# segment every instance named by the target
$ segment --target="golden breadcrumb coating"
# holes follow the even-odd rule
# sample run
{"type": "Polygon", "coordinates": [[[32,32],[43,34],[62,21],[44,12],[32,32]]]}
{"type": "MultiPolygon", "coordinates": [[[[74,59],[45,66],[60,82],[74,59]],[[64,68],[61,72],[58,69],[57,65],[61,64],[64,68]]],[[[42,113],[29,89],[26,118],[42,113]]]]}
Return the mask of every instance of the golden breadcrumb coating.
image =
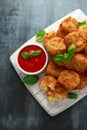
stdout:
{"type": "Polygon", "coordinates": [[[80,82],[80,78],[79,74],[71,70],[65,70],[61,72],[59,77],[58,78],[59,83],[60,83],[69,90],[71,90],[75,89],[80,82]]]}
{"type": "Polygon", "coordinates": [[[44,46],[47,51],[50,55],[54,56],[58,54],[60,54],[66,52],[66,46],[64,42],[64,39],[63,39],[59,37],[53,37],[55,38],[51,38],[48,42],[47,41],[45,45],[44,43],[44,46]]]}
{"type": "Polygon", "coordinates": [[[48,101],[53,103],[61,99],[68,98],[68,91],[59,84],[58,84],[55,89],[55,91],[50,90],[50,91],[47,92],[47,97],[48,101]]]}
{"type": "Polygon", "coordinates": [[[46,74],[49,75],[53,76],[54,77],[58,77],[60,74],[65,68],[66,67],[61,67],[56,65],[52,60],[49,60],[48,64],[46,68],[46,74]]]}
{"type": "Polygon", "coordinates": [[[80,82],[78,86],[77,85],[76,89],[83,89],[87,84],[87,73],[82,73],[80,76],[80,82]]]}
{"type": "Polygon", "coordinates": [[[57,31],[58,36],[63,37],[67,35],[69,33],[77,30],[78,28],[78,24],[77,20],[71,17],[67,17],[69,18],[64,19],[61,23],[59,27],[58,32],[57,31]]]}
{"type": "Polygon", "coordinates": [[[70,63],[66,63],[65,65],[67,69],[71,69],[77,71],[79,73],[81,73],[85,71],[87,67],[87,61],[86,57],[85,57],[81,54],[76,54],[71,58],[70,63]]]}
{"type": "Polygon", "coordinates": [[[80,25],[79,30],[85,35],[86,39],[87,42],[87,23],[86,25],[81,26],[80,25]]]}
{"type": "Polygon", "coordinates": [[[69,48],[71,44],[75,44],[76,48],[76,52],[80,52],[81,50],[85,48],[86,44],[86,40],[84,35],[79,31],[74,31],[65,36],[65,42],[68,50],[68,48],[69,48]]]}
{"type": "Polygon", "coordinates": [[[81,54],[85,56],[87,60],[87,44],[86,42],[86,46],[81,52],[81,54]]]}
{"type": "Polygon", "coordinates": [[[38,85],[40,85],[40,89],[45,92],[46,91],[49,89],[51,90],[55,90],[55,88],[57,81],[54,77],[50,76],[46,76],[40,80],[40,84],[38,85]]]}
{"type": "Polygon", "coordinates": [[[53,31],[46,33],[46,35],[44,39],[43,44],[45,44],[52,38],[57,36],[57,32],[53,31]]]}

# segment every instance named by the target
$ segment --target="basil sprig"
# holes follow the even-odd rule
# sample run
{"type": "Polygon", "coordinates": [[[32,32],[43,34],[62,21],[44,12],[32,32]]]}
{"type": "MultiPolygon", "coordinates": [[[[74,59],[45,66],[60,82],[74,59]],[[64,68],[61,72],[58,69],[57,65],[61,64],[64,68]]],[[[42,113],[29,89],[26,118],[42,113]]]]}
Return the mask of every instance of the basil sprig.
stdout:
{"type": "Polygon", "coordinates": [[[68,52],[63,54],[58,54],[53,58],[55,59],[53,59],[55,63],[61,62],[65,62],[69,63],[71,58],[74,54],[76,49],[76,47],[73,43],[68,49],[68,52]]]}
{"type": "Polygon", "coordinates": [[[41,50],[37,50],[33,52],[28,52],[30,53],[26,52],[22,52],[21,55],[24,59],[26,59],[37,56],[41,54],[41,50]]]}
{"type": "Polygon", "coordinates": [[[85,19],[84,21],[80,21],[78,22],[78,26],[82,26],[86,24],[86,23],[85,19]]]}
{"type": "Polygon", "coordinates": [[[32,85],[36,83],[39,79],[40,78],[36,75],[26,75],[23,79],[22,81],[23,83],[32,85]]]}
{"type": "Polygon", "coordinates": [[[42,30],[36,34],[36,41],[38,42],[42,42],[44,39],[46,33],[45,30],[42,30]]]}
{"type": "Polygon", "coordinates": [[[70,99],[74,99],[78,98],[78,95],[75,93],[70,92],[69,91],[68,96],[70,99]]]}

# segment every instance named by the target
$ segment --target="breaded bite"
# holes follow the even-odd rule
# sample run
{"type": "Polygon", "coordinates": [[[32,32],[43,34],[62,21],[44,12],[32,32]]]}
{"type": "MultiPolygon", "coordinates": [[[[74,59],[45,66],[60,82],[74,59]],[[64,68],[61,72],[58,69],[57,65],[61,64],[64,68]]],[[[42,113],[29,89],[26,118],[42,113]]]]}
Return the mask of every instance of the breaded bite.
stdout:
{"type": "Polygon", "coordinates": [[[57,32],[53,31],[46,33],[46,35],[44,39],[43,44],[45,44],[52,38],[57,36],[57,32]]]}
{"type": "Polygon", "coordinates": [[[87,60],[87,44],[86,42],[86,46],[81,52],[81,54],[85,56],[87,60]]]}
{"type": "Polygon", "coordinates": [[[54,77],[50,76],[45,76],[45,77],[41,79],[39,85],[40,85],[40,89],[45,92],[46,91],[50,89],[51,90],[55,90],[55,88],[57,81],[54,77]]]}
{"type": "Polygon", "coordinates": [[[87,42],[87,23],[86,25],[81,26],[80,25],[79,30],[85,35],[86,39],[87,42]]]}
{"type": "Polygon", "coordinates": [[[74,71],[70,70],[65,70],[61,72],[59,77],[58,78],[59,83],[60,83],[69,90],[72,90],[76,88],[80,82],[80,78],[79,74],[74,71]]]}
{"type": "Polygon", "coordinates": [[[55,89],[55,91],[50,90],[50,91],[47,92],[47,97],[48,101],[53,103],[59,100],[66,98],[68,98],[68,91],[63,87],[59,84],[58,83],[55,89]]]}
{"type": "Polygon", "coordinates": [[[71,44],[75,44],[76,48],[76,52],[79,52],[85,48],[86,44],[86,40],[84,34],[83,34],[79,31],[74,31],[65,36],[65,42],[68,50],[68,48],[69,48],[71,44]]]}
{"type": "Polygon", "coordinates": [[[71,17],[67,17],[69,18],[64,19],[61,23],[59,27],[58,32],[57,31],[58,36],[63,37],[67,35],[69,33],[77,30],[78,28],[78,24],[77,20],[71,17]]]}
{"type": "Polygon", "coordinates": [[[45,45],[44,43],[44,46],[48,53],[52,56],[54,56],[58,54],[65,53],[66,51],[66,46],[64,42],[64,39],[63,39],[59,37],[53,37],[55,38],[51,38],[48,42],[47,41],[45,45]]]}
{"type": "Polygon", "coordinates": [[[78,86],[77,85],[76,89],[80,89],[79,90],[84,88],[87,84],[87,74],[85,72],[81,74],[80,77],[80,82],[78,86]]]}
{"type": "Polygon", "coordinates": [[[79,73],[81,73],[85,71],[87,67],[87,61],[86,57],[85,57],[81,54],[76,54],[71,58],[70,63],[66,63],[65,65],[67,69],[71,69],[77,71],[79,73]]]}
{"type": "Polygon", "coordinates": [[[58,77],[60,74],[65,68],[66,67],[61,67],[56,65],[51,59],[48,63],[47,67],[46,68],[46,74],[49,75],[53,76],[54,77],[58,78],[58,77]]]}

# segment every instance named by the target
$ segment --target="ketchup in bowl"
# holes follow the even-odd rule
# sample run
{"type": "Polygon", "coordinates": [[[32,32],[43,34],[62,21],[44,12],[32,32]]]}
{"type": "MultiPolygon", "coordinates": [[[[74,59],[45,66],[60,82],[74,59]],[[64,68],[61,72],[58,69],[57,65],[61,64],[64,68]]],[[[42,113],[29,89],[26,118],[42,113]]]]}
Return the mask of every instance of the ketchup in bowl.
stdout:
{"type": "Polygon", "coordinates": [[[35,43],[36,44],[31,44],[26,46],[22,48],[18,54],[17,60],[17,64],[19,69],[26,74],[31,74],[32,75],[37,74],[43,71],[45,68],[47,64],[48,58],[47,53],[43,47],[35,43]],[[26,52],[27,53],[31,53],[37,51],[38,51],[38,50],[42,52],[37,56],[33,56],[25,59],[22,57],[22,54],[26,52]]]}

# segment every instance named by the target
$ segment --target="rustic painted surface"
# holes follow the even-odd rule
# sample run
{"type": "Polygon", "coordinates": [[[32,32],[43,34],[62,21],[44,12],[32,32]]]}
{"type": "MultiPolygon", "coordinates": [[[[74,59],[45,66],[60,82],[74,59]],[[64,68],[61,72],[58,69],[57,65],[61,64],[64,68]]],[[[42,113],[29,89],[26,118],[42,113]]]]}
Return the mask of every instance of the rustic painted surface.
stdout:
{"type": "Polygon", "coordinates": [[[41,107],[21,82],[15,71],[10,63],[9,58],[10,55],[19,47],[26,41],[33,36],[41,29],[45,28],[46,27],[60,18],[78,8],[80,8],[86,15],[87,13],[87,0],[33,0],[0,0],[0,130],[68,130],[66,129],[75,130],[87,130],[87,97],[84,98],[73,106],[60,114],[59,115],[54,117],[50,117],[41,107]]]}

